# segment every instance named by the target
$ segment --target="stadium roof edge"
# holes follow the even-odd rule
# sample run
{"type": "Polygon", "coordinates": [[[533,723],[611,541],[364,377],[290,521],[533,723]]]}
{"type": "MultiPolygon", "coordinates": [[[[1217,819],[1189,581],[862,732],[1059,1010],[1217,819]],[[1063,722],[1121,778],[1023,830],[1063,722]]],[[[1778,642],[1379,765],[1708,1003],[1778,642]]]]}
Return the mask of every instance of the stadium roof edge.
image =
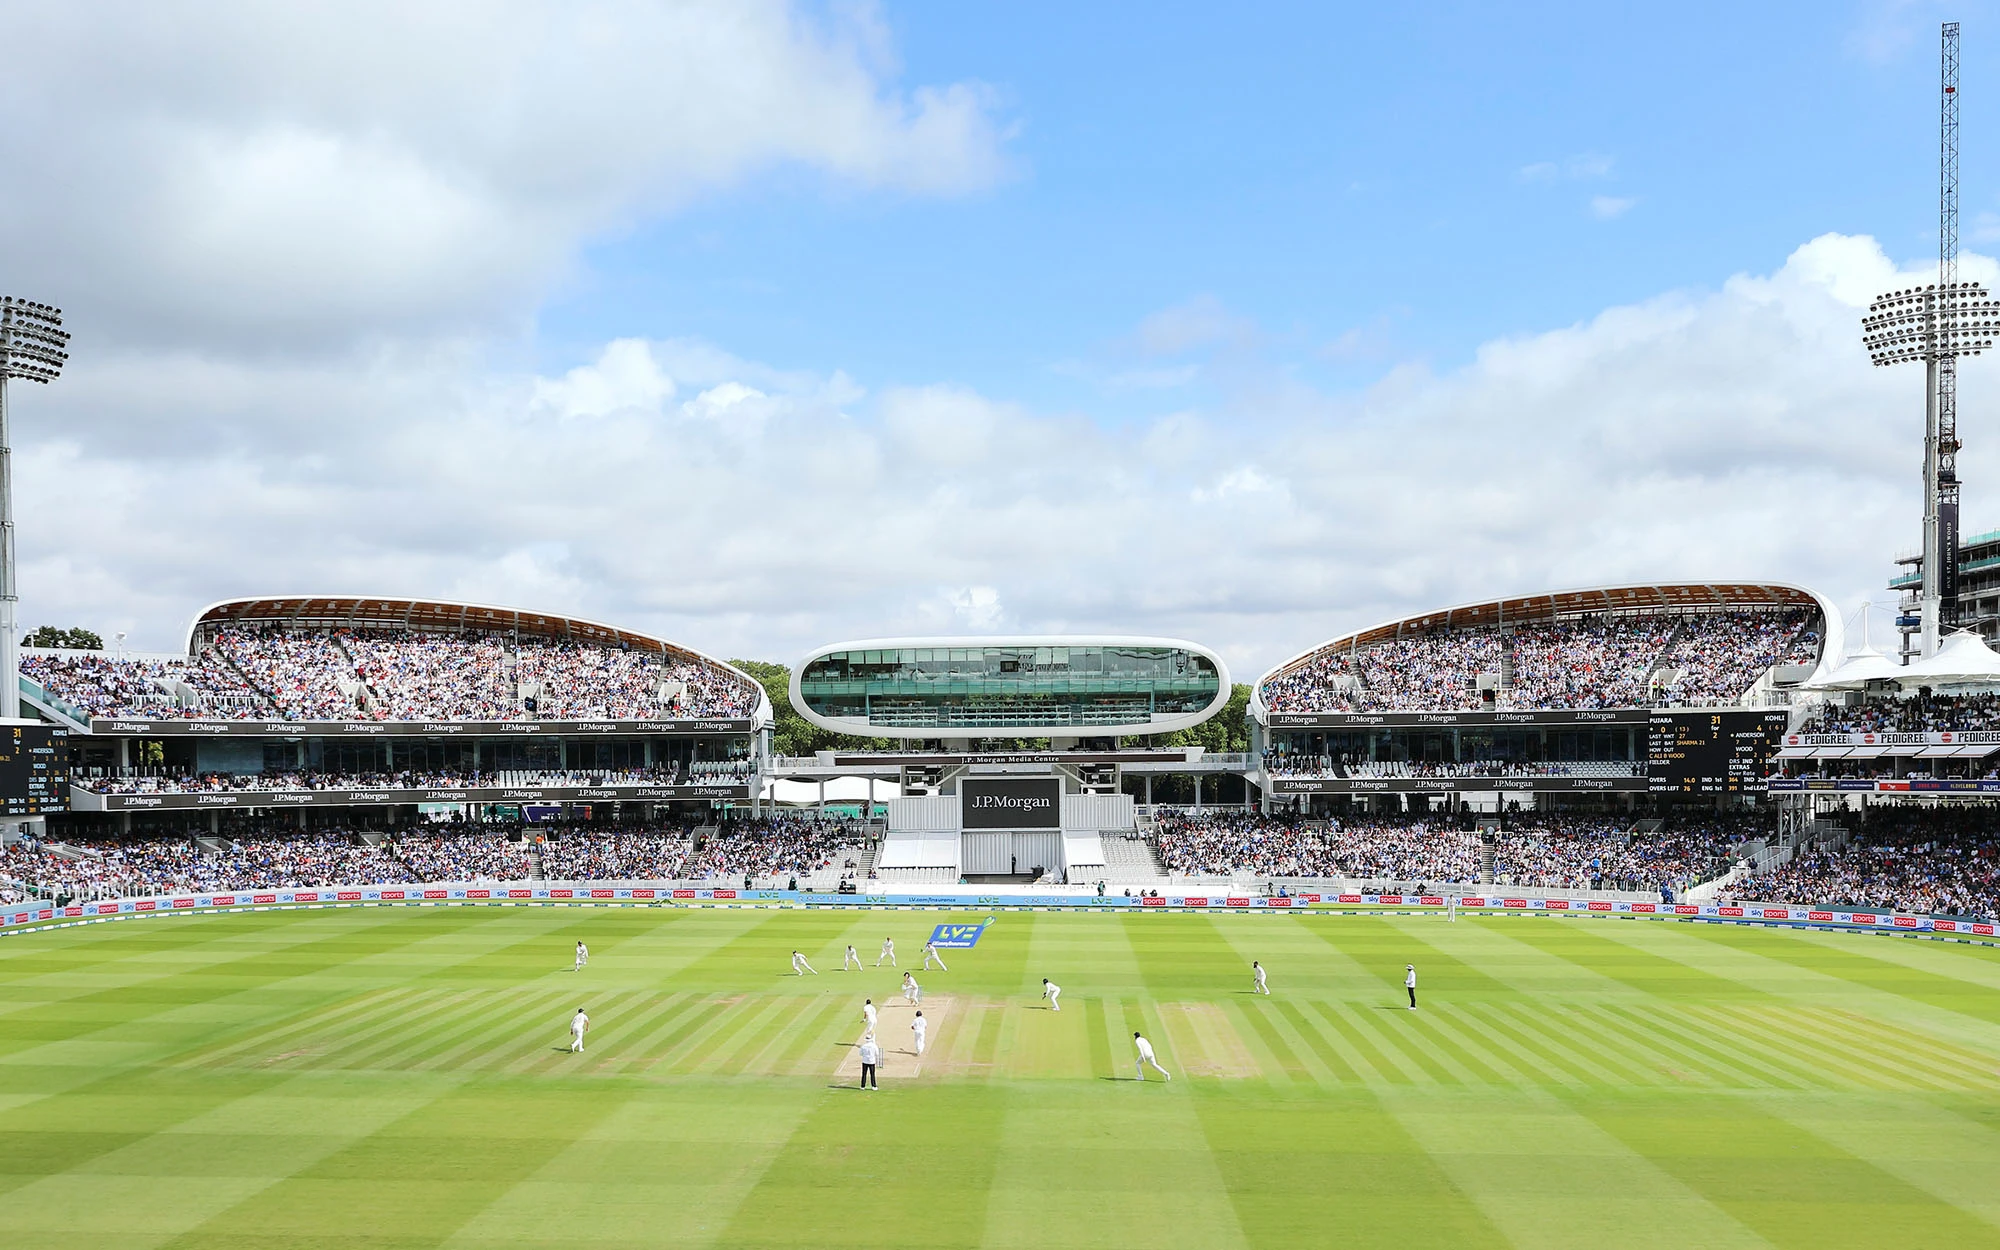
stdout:
{"type": "Polygon", "coordinates": [[[1816,607],[1824,620],[1821,654],[1814,679],[1839,662],[1844,652],[1844,629],[1841,615],[1825,597],[1812,589],[1786,582],[1757,579],[1718,579],[1699,581],[1658,581],[1565,589],[1475,601],[1392,619],[1327,641],[1292,656],[1261,674],[1254,683],[1248,713],[1261,722],[1266,712],[1261,695],[1266,681],[1302,663],[1332,652],[1369,646],[1411,633],[1519,622],[1529,624],[1571,616],[1610,612],[1665,611],[1680,608],[1771,607],[1816,607]]]}
{"type": "Polygon", "coordinates": [[[236,621],[362,624],[377,627],[451,627],[489,631],[512,631],[543,638],[621,644],[702,662],[735,674],[759,692],[759,704],[754,718],[759,727],[772,723],[773,710],[761,683],[719,657],[648,634],[568,614],[534,612],[500,605],[388,595],[268,595],[232,598],[211,603],[195,615],[187,630],[186,653],[194,656],[198,634],[204,625],[236,621]]]}

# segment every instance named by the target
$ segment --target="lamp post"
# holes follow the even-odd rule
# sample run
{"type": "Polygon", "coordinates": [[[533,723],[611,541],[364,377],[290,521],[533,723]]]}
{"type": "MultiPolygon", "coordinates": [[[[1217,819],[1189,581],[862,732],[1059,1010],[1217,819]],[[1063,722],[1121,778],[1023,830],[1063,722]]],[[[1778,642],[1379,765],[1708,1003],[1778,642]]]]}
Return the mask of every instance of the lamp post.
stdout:
{"type": "Polygon", "coordinates": [[[18,661],[16,564],[11,472],[11,448],[7,404],[7,382],[18,379],[46,384],[58,377],[67,358],[66,348],[70,335],[62,329],[61,309],[11,296],[0,297],[0,718],[12,719],[20,717],[18,661]]]}

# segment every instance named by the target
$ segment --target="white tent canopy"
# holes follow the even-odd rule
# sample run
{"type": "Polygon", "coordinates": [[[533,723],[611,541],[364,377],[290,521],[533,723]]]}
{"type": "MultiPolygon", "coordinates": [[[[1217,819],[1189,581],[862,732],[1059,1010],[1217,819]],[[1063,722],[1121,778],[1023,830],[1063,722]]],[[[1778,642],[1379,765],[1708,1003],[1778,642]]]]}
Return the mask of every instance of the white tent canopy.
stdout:
{"type": "MultiPolygon", "coordinates": [[[[828,778],[824,784],[823,798],[829,803],[884,802],[901,795],[900,782],[853,776],[828,778]]],[[[814,806],[822,799],[822,789],[818,781],[773,780],[766,784],[763,795],[765,801],[789,806],[814,806]]]]}
{"type": "Polygon", "coordinates": [[[1894,663],[1876,649],[1864,645],[1816,680],[1807,683],[1807,688],[1817,690],[1851,690],[1865,688],[1870,682],[1899,680],[1908,675],[1909,670],[1894,663]]]}
{"type": "Polygon", "coordinates": [[[1984,685],[2000,685],[2000,655],[1991,650],[1978,635],[1970,631],[1962,631],[1947,637],[1934,655],[1897,670],[1894,679],[1907,690],[1921,686],[1984,685]]]}

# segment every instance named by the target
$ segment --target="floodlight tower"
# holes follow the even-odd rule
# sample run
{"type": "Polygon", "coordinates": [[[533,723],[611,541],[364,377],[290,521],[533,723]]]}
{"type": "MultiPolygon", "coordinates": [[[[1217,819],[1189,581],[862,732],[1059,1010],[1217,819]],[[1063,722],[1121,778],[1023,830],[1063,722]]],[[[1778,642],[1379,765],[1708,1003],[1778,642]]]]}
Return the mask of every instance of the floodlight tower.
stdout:
{"type": "Polygon", "coordinates": [[[1864,342],[1875,366],[1922,361],[1926,366],[1927,400],[1924,476],[1925,506],[1919,620],[1921,656],[1934,654],[1942,628],[1954,623],[1957,614],[1959,491],[1954,458],[1961,445],[1956,434],[1956,358],[1992,347],[2000,311],[1980,284],[1958,281],[1958,116],[1959,23],[1944,23],[1941,36],[1939,266],[1937,283],[1879,296],[1863,319],[1864,342]]]}
{"type": "Polygon", "coordinates": [[[7,407],[7,382],[16,379],[47,384],[58,376],[67,358],[66,348],[70,335],[62,329],[61,309],[11,296],[0,297],[0,718],[12,719],[20,716],[18,665],[16,566],[11,473],[11,447],[7,407]]]}

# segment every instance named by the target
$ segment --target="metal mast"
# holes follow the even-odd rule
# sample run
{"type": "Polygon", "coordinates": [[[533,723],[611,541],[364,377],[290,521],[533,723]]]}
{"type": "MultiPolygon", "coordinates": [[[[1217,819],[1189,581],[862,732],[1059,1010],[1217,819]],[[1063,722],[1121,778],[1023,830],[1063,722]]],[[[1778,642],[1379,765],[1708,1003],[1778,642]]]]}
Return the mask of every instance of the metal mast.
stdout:
{"type": "Polygon", "coordinates": [[[1958,280],[1958,114],[1959,24],[1944,23],[1941,41],[1939,275],[1935,284],[1888,293],[1875,300],[1863,320],[1864,343],[1877,366],[1919,361],[1926,365],[1926,416],[1922,577],[1917,627],[1921,632],[1920,655],[1935,654],[1942,629],[1956,622],[1958,589],[1959,484],[1954,460],[1960,445],[1956,430],[1956,358],[1990,348],[2000,327],[2000,311],[1980,284],[1958,280]]]}
{"type": "MultiPolygon", "coordinates": [[[[1943,353],[1934,362],[1935,415],[1931,441],[1934,456],[1927,456],[1927,498],[1931,515],[1926,518],[1927,558],[1924,567],[1926,597],[1937,603],[1935,626],[1927,632],[1925,654],[1934,652],[1936,633],[1956,623],[1958,604],[1959,488],[1954,459],[1960,445],[1956,432],[1956,355],[1943,353]]],[[[1959,171],[1958,136],[1959,22],[1947,22],[1942,25],[1940,67],[1940,140],[1939,289],[1954,291],[1958,280],[1959,171]]]]}
{"type": "Polygon", "coordinates": [[[47,384],[58,376],[67,358],[68,333],[62,329],[61,309],[13,297],[0,297],[0,718],[19,718],[18,644],[15,615],[17,600],[11,470],[11,443],[6,402],[6,384],[10,378],[47,384]]]}

